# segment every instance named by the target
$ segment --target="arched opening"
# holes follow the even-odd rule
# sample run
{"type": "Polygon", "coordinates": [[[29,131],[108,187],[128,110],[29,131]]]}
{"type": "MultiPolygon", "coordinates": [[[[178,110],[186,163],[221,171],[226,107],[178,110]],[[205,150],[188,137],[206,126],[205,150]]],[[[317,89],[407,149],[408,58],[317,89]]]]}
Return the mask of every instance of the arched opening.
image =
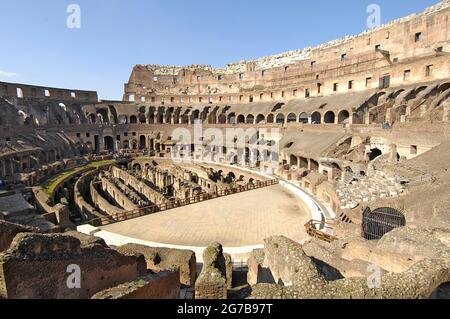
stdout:
{"type": "Polygon", "coordinates": [[[349,121],[350,115],[348,111],[346,110],[342,110],[338,115],[338,124],[350,124],[349,121]]]}
{"type": "Polygon", "coordinates": [[[104,139],[104,148],[106,151],[113,152],[114,150],[114,141],[112,137],[110,136],[105,136],[104,139]]]}
{"type": "Polygon", "coordinates": [[[135,115],[131,115],[133,116],[130,116],[130,123],[133,124],[137,124],[137,117],[135,115]]]}
{"type": "Polygon", "coordinates": [[[191,119],[192,123],[196,122],[195,121],[200,119],[200,112],[199,110],[195,110],[192,112],[191,119]]]}
{"type": "Polygon", "coordinates": [[[264,124],[265,122],[265,116],[263,114],[259,114],[257,117],[256,122],[258,124],[264,124]]]}
{"type": "Polygon", "coordinates": [[[321,124],[321,114],[318,112],[314,112],[311,116],[311,123],[314,124],[321,124]]]}
{"type": "Polygon", "coordinates": [[[100,116],[101,120],[101,123],[109,123],[109,119],[108,110],[106,109],[101,109],[97,110],[97,116],[100,116]]]}
{"type": "Polygon", "coordinates": [[[404,215],[400,212],[392,208],[378,208],[372,212],[368,207],[363,214],[363,220],[362,227],[363,237],[367,240],[379,240],[386,234],[397,228],[406,226],[406,220],[404,215]]]}
{"type": "Polygon", "coordinates": [[[297,156],[293,155],[291,155],[290,158],[290,165],[291,167],[295,166],[298,167],[298,160],[297,156]]]}
{"type": "Polygon", "coordinates": [[[444,83],[439,87],[438,92],[441,93],[449,89],[450,89],[450,83],[444,83]]]}
{"type": "Polygon", "coordinates": [[[123,143],[123,148],[126,149],[130,149],[130,145],[129,140],[124,140],[123,143]]]}
{"type": "Polygon", "coordinates": [[[225,114],[221,114],[218,119],[218,123],[221,124],[226,124],[227,119],[226,118],[225,114]]]}
{"type": "Polygon", "coordinates": [[[297,122],[297,118],[296,114],[292,113],[290,113],[287,118],[287,123],[293,123],[297,122]]]}
{"type": "Polygon", "coordinates": [[[230,113],[227,118],[228,125],[229,124],[236,124],[236,115],[233,111],[233,113],[230,113]]]}
{"type": "Polygon", "coordinates": [[[251,114],[247,116],[247,120],[246,123],[249,124],[253,124],[255,123],[255,119],[253,115],[252,116],[251,114]]]}
{"type": "Polygon", "coordinates": [[[240,124],[245,123],[245,119],[244,115],[239,115],[237,118],[237,123],[240,124]]]}
{"type": "Polygon", "coordinates": [[[89,116],[89,120],[91,124],[95,124],[96,122],[96,115],[94,114],[90,114],[89,116]]]}
{"type": "Polygon", "coordinates": [[[310,168],[312,171],[316,171],[317,172],[319,168],[319,163],[316,161],[312,159],[310,161],[310,168]]]}
{"type": "Polygon", "coordinates": [[[145,114],[140,114],[139,117],[139,123],[141,124],[145,124],[146,122],[146,118],[145,114]]]}
{"type": "Polygon", "coordinates": [[[325,113],[324,118],[324,123],[327,124],[334,124],[335,122],[335,113],[333,111],[329,111],[325,113]]]}
{"type": "Polygon", "coordinates": [[[304,124],[308,124],[309,121],[309,117],[307,113],[305,112],[304,112],[300,114],[299,118],[299,122],[304,124]]]}
{"type": "Polygon", "coordinates": [[[276,123],[279,124],[284,124],[285,122],[285,116],[282,114],[278,114],[276,118],[276,123]]]}
{"type": "Polygon", "coordinates": [[[141,172],[142,169],[140,164],[137,163],[133,165],[133,170],[136,172],[141,172]]]}
{"type": "Polygon", "coordinates": [[[118,124],[126,124],[128,123],[128,119],[126,115],[120,115],[118,118],[118,124]]]}
{"type": "Polygon", "coordinates": [[[375,149],[371,149],[369,157],[370,161],[372,161],[376,159],[377,158],[382,155],[382,151],[377,148],[373,148],[375,149]]]}
{"type": "Polygon", "coordinates": [[[274,123],[274,116],[273,114],[269,114],[267,117],[267,123],[274,123]]]}
{"type": "Polygon", "coordinates": [[[143,135],[141,135],[139,139],[139,149],[142,150],[146,148],[146,137],[143,135]]]}

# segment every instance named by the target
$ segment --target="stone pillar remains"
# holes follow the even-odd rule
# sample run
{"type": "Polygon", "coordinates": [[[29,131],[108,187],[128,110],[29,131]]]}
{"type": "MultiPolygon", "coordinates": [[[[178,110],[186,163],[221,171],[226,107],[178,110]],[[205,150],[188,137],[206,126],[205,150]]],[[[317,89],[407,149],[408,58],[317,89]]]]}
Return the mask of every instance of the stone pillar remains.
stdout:
{"type": "Polygon", "coordinates": [[[223,253],[223,247],[217,243],[216,243],[205,249],[203,256],[203,268],[195,285],[195,299],[227,299],[227,289],[228,285],[227,282],[226,259],[223,253]]]}
{"type": "Polygon", "coordinates": [[[447,100],[445,103],[444,101],[443,110],[444,108],[443,113],[443,122],[449,122],[450,112],[450,102],[447,100]]]}

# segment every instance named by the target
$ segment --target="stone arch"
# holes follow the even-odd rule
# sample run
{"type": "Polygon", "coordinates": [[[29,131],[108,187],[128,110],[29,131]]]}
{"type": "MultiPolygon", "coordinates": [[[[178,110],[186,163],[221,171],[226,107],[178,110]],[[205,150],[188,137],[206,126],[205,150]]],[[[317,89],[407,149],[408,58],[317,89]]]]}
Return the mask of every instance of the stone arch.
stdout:
{"type": "Polygon", "coordinates": [[[270,123],[274,123],[274,114],[269,114],[267,117],[267,121],[265,122],[270,123]]]}
{"type": "Polygon", "coordinates": [[[284,114],[281,113],[277,115],[276,118],[276,123],[279,124],[284,124],[285,122],[285,118],[284,114]]]}
{"type": "Polygon", "coordinates": [[[441,93],[449,89],[450,89],[450,82],[446,82],[444,83],[443,83],[439,86],[438,91],[440,93],[441,93]]]}
{"type": "Polygon", "coordinates": [[[298,168],[298,157],[294,155],[290,155],[290,165],[291,167],[293,166],[297,166],[298,168]]]}
{"type": "Polygon", "coordinates": [[[383,155],[381,150],[377,148],[372,148],[374,149],[371,149],[369,156],[370,161],[372,161],[379,157],[379,156],[383,155]]]}
{"type": "Polygon", "coordinates": [[[193,121],[200,120],[200,111],[198,110],[194,110],[191,115],[191,120],[193,124],[195,122],[193,121]]]}
{"type": "Polygon", "coordinates": [[[218,118],[218,123],[221,124],[226,124],[227,119],[225,114],[220,114],[218,118]]]}
{"type": "Polygon", "coordinates": [[[255,119],[254,115],[250,114],[247,116],[246,123],[249,124],[253,124],[255,123],[255,119]]]}
{"type": "Polygon", "coordinates": [[[128,124],[128,117],[125,115],[119,115],[118,118],[118,124],[128,124]]]}
{"type": "Polygon", "coordinates": [[[237,123],[240,124],[241,124],[245,123],[245,116],[243,115],[239,115],[237,118],[237,123]]]}
{"type": "Polygon", "coordinates": [[[324,123],[327,124],[333,124],[335,123],[335,119],[336,117],[334,112],[333,111],[329,111],[324,114],[324,123]]]}
{"type": "Polygon", "coordinates": [[[289,113],[291,114],[288,114],[287,119],[287,123],[293,123],[297,122],[297,115],[293,113],[289,113]]]}
{"type": "Polygon", "coordinates": [[[314,124],[320,124],[322,123],[321,119],[322,117],[320,113],[321,112],[314,112],[313,114],[312,112],[311,119],[311,123],[314,124]]]}
{"type": "Polygon", "coordinates": [[[299,116],[299,122],[304,124],[308,124],[309,122],[309,117],[308,113],[304,112],[302,112],[299,116]]]}
{"type": "Polygon", "coordinates": [[[133,116],[130,116],[130,124],[137,124],[137,117],[135,115],[131,115],[133,116]]]}
{"type": "Polygon", "coordinates": [[[265,116],[263,114],[259,114],[256,119],[256,123],[259,124],[264,124],[265,122],[265,116]]]}
{"type": "Polygon", "coordinates": [[[345,110],[343,110],[338,113],[338,124],[350,124],[352,123],[349,123],[350,115],[349,111],[345,110]]]}
{"type": "Polygon", "coordinates": [[[227,116],[227,123],[230,124],[235,124],[237,123],[236,114],[233,112],[231,113],[227,116]]]}

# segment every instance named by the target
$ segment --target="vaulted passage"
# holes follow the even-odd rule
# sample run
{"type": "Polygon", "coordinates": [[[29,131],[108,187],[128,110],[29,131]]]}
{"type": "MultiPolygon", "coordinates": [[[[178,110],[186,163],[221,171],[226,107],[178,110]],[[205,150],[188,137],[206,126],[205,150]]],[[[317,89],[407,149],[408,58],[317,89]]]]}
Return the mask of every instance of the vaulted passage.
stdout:
{"type": "Polygon", "coordinates": [[[104,148],[106,151],[113,152],[114,150],[114,141],[112,137],[110,136],[105,136],[104,139],[104,148]]]}

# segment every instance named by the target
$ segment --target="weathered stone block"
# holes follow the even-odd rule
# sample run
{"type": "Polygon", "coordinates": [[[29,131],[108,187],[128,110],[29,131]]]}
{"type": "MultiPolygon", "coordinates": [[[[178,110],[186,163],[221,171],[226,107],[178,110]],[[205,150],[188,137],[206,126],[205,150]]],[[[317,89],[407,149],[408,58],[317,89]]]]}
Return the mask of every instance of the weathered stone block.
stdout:
{"type": "Polygon", "coordinates": [[[35,228],[31,227],[28,227],[4,221],[0,221],[0,252],[7,250],[17,234],[22,233],[35,233],[39,232],[39,230],[35,228]]]}
{"type": "Polygon", "coordinates": [[[180,276],[178,271],[162,271],[156,274],[152,274],[142,277],[135,281],[119,285],[119,286],[102,291],[94,295],[91,299],[179,299],[180,295],[180,287],[179,278],[180,276]]]}
{"type": "Polygon", "coordinates": [[[227,299],[227,286],[228,288],[227,279],[226,258],[224,257],[222,245],[215,243],[213,245],[205,249],[203,256],[203,262],[204,260],[202,271],[195,285],[195,299],[227,299]]]}
{"type": "Polygon", "coordinates": [[[124,254],[143,254],[147,263],[147,268],[155,272],[158,272],[164,270],[168,270],[179,269],[180,279],[181,284],[192,287],[195,285],[196,275],[196,257],[194,251],[163,248],[156,248],[133,244],[128,244],[117,248],[117,251],[124,254]]]}
{"type": "Polygon", "coordinates": [[[127,256],[98,244],[83,246],[79,239],[65,235],[54,235],[28,234],[24,233],[16,236],[9,249],[0,255],[0,294],[3,298],[18,299],[85,299],[104,289],[116,286],[122,283],[131,281],[146,274],[146,265],[143,257],[127,256]],[[72,288],[68,283],[77,283],[76,277],[79,273],[80,288],[72,288]]]}

